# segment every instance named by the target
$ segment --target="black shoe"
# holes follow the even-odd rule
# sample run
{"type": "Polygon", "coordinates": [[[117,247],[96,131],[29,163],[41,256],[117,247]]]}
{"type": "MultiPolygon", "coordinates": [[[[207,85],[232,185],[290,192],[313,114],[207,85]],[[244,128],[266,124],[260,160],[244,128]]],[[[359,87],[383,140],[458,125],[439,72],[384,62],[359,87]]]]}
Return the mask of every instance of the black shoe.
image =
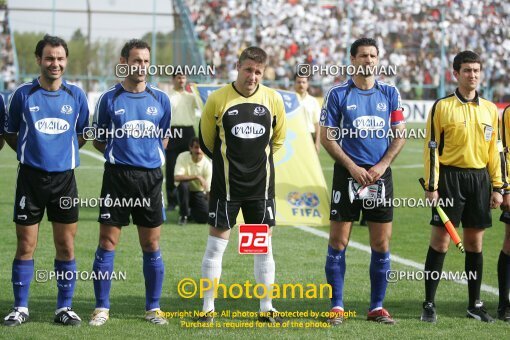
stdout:
{"type": "Polygon", "coordinates": [[[436,323],[437,319],[435,305],[433,302],[429,302],[425,301],[424,303],[423,301],[423,309],[422,314],[420,320],[425,322],[436,323]]]}
{"type": "Polygon", "coordinates": [[[3,325],[12,327],[21,325],[23,323],[27,322],[29,317],[29,315],[23,312],[19,312],[17,308],[13,308],[12,310],[4,319],[3,325]]]}
{"type": "Polygon", "coordinates": [[[186,225],[188,221],[188,217],[186,216],[180,216],[179,218],[178,225],[186,225]]]}
{"type": "Polygon", "coordinates": [[[498,307],[498,319],[503,321],[506,322],[510,323],[510,306],[505,307],[507,308],[499,309],[498,307]]]}
{"type": "Polygon", "coordinates": [[[68,307],[67,309],[62,311],[55,315],[54,322],[60,324],[67,326],[78,326],[81,324],[81,320],[79,316],[70,308],[68,307]]]}
{"type": "Polygon", "coordinates": [[[467,313],[467,317],[475,319],[479,321],[490,323],[494,322],[495,320],[490,316],[486,310],[482,301],[477,300],[475,303],[475,307],[473,308],[468,308],[467,313]]]}
{"type": "Polygon", "coordinates": [[[215,313],[214,310],[211,310],[207,312],[200,312],[199,315],[200,315],[197,321],[199,322],[206,323],[213,323],[214,321],[214,317],[215,313]]]}
{"type": "Polygon", "coordinates": [[[271,323],[273,324],[277,323],[281,325],[283,323],[283,319],[279,314],[279,313],[276,309],[272,309],[272,310],[265,312],[259,312],[259,314],[258,321],[267,323],[271,323]]]}

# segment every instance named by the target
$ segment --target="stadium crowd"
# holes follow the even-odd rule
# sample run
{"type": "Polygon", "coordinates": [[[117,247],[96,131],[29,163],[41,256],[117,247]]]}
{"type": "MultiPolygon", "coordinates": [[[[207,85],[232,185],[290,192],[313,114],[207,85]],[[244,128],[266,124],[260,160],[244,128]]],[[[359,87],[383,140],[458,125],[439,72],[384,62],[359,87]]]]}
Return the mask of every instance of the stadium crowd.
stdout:
{"type": "Polygon", "coordinates": [[[0,83],[4,83],[0,85],[0,89],[13,90],[16,86],[15,78],[14,57],[13,48],[11,43],[9,26],[8,21],[7,9],[7,5],[0,3],[0,83]]]}
{"type": "MultiPolygon", "coordinates": [[[[510,3],[504,0],[482,1],[397,0],[367,1],[360,2],[344,0],[336,7],[333,1],[320,2],[309,0],[280,0],[274,1],[188,0],[192,21],[195,25],[198,38],[204,42],[206,62],[216,67],[217,78],[235,80],[235,62],[241,50],[252,44],[259,46],[268,52],[270,59],[265,75],[268,82],[275,81],[281,88],[290,88],[295,70],[295,65],[302,63],[323,65],[348,63],[347,47],[353,40],[362,36],[374,36],[381,48],[380,55],[381,63],[397,66],[397,77],[385,80],[396,83],[405,99],[435,99],[440,80],[441,46],[445,47],[446,67],[458,52],[465,49],[471,49],[480,54],[486,65],[482,87],[490,86],[493,90],[493,101],[510,101],[510,90],[504,85],[504,75],[510,71],[510,3]],[[442,6],[444,6],[444,18],[442,18],[442,6]]],[[[316,86],[310,91],[314,95],[322,95],[321,90],[342,79],[318,76],[311,79],[316,86]]],[[[451,70],[447,66],[446,83],[447,93],[456,86],[451,70]]]]}

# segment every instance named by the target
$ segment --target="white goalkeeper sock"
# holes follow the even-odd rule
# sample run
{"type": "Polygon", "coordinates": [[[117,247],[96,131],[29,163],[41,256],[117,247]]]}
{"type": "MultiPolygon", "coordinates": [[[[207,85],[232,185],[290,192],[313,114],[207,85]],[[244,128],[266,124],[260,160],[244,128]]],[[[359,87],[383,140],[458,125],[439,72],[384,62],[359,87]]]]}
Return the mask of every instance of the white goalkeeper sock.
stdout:
{"type": "MultiPolygon", "coordinates": [[[[254,255],[254,272],[256,283],[265,285],[267,294],[264,298],[260,299],[260,311],[265,312],[269,311],[273,309],[272,303],[271,292],[271,285],[274,284],[275,278],[275,263],[273,258],[272,247],[272,237],[268,237],[268,254],[258,254],[254,255]]],[[[262,292],[259,292],[259,295],[262,295],[262,292]]]]}
{"type": "MultiPolygon", "coordinates": [[[[209,279],[212,285],[215,279],[219,280],[221,275],[222,265],[222,258],[228,242],[228,240],[223,239],[209,235],[205,252],[202,263],[202,278],[209,279]]],[[[204,292],[203,311],[208,312],[214,309],[214,289],[210,289],[204,292]]]]}

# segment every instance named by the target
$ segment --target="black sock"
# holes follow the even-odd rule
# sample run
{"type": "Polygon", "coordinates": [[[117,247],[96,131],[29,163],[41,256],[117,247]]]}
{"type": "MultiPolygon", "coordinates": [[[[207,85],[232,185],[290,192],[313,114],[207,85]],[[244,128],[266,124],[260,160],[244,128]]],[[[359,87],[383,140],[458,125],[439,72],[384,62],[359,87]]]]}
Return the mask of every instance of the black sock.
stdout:
{"type": "Polygon", "coordinates": [[[476,300],[480,300],[480,291],[482,279],[483,269],[483,256],[482,252],[478,253],[466,251],[465,264],[465,271],[468,278],[468,284],[469,304],[468,308],[474,308],[476,300]],[[472,279],[472,275],[476,275],[476,279],[472,279]]]}
{"type": "Polygon", "coordinates": [[[510,256],[501,251],[499,257],[497,268],[498,274],[499,298],[498,310],[503,310],[510,305],[509,297],[510,287],[510,256]]]}
{"type": "MultiPolygon", "coordinates": [[[[438,252],[429,246],[424,269],[428,273],[435,272],[439,273],[436,280],[431,279],[431,275],[430,274],[426,276],[425,285],[425,301],[434,303],[435,296],[436,292],[439,282],[440,274],[442,271],[444,261],[446,253],[442,253],[438,252]]],[[[436,273],[432,276],[436,277],[436,273]]]]}

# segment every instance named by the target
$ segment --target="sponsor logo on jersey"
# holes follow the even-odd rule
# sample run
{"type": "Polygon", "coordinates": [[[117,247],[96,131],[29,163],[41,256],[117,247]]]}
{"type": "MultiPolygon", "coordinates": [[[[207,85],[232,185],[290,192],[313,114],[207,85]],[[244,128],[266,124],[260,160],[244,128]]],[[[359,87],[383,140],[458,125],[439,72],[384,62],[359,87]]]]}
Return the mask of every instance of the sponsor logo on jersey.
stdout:
{"type": "Polygon", "coordinates": [[[385,126],[385,122],[383,118],[376,116],[363,116],[356,118],[353,122],[353,126],[358,129],[363,130],[377,130],[382,128],[385,126]]]}
{"type": "Polygon", "coordinates": [[[39,131],[43,133],[52,135],[59,134],[63,133],[69,130],[70,124],[66,121],[62,119],[56,118],[45,118],[35,122],[35,128],[39,131]]]}
{"type": "Polygon", "coordinates": [[[31,112],[35,112],[34,113],[39,111],[39,106],[35,106],[33,107],[29,107],[29,111],[31,112]]]}
{"type": "Polygon", "coordinates": [[[125,109],[117,109],[119,110],[115,110],[114,113],[116,115],[120,115],[125,113],[125,109]]]}
{"type": "Polygon", "coordinates": [[[156,127],[153,122],[146,120],[133,120],[125,123],[122,127],[122,129],[126,131],[135,132],[133,135],[136,135],[136,133],[140,134],[140,136],[146,135],[150,135],[151,133],[156,131],[156,127]]]}
{"type": "Polygon", "coordinates": [[[66,114],[70,114],[74,111],[73,110],[71,105],[63,105],[61,109],[61,113],[66,114]]]}
{"type": "Polygon", "coordinates": [[[264,107],[260,106],[257,106],[254,110],[254,112],[253,112],[256,116],[260,116],[265,115],[266,111],[264,107]]]}
{"type": "Polygon", "coordinates": [[[387,110],[387,106],[386,103],[380,102],[382,103],[378,103],[376,107],[376,110],[379,111],[385,111],[387,110]]]}
{"type": "Polygon", "coordinates": [[[146,111],[147,114],[150,115],[157,115],[158,111],[156,107],[152,106],[149,106],[146,111]]]}
{"type": "Polygon", "coordinates": [[[354,105],[349,105],[346,107],[348,111],[349,110],[356,110],[357,106],[356,104],[352,104],[354,105]]]}
{"type": "Polygon", "coordinates": [[[231,115],[238,115],[238,111],[236,108],[235,110],[231,110],[226,113],[230,116],[231,115]]]}
{"type": "Polygon", "coordinates": [[[265,127],[257,123],[242,123],[236,125],[231,129],[231,133],[235,136],[244,139],[252,139],[257,138],[263,135],[264,135],[265,131],[266,131],[265,127]]]}

